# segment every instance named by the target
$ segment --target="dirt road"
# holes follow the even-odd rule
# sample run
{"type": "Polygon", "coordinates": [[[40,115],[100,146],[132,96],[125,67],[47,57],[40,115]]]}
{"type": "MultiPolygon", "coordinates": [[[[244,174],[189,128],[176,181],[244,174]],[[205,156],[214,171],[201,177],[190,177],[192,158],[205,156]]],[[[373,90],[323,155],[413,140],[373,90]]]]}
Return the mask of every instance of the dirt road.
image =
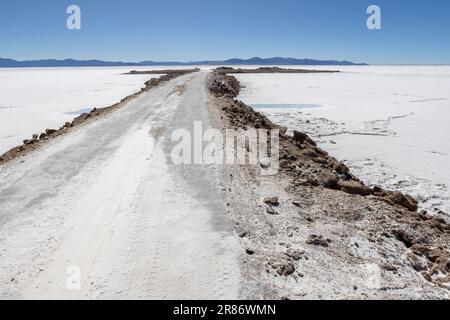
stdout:
{"type": "Polygon", "coordinates": [[[227,218],[226,205],[216,169],[206,166],[175,166],[167,159],[173,144],[170,139],[172,131],[179,128],[192,129],[194,121],[202,119],[204,128],[211,126],[206,109],[210,100],[204,83],[209,72],[203,71],[180,77],[141,95],[128,103],[115,113],[80,127],[70,134],[56,139],[32,154],[3,166],[0,170],[0,298],[13,299],[37,298],[88,299],[122,298],[151,299],[156,298],[231,299],[240,297],[241,276],[239,258],[242,250],[234,233],[233,223],[227,218]]]}

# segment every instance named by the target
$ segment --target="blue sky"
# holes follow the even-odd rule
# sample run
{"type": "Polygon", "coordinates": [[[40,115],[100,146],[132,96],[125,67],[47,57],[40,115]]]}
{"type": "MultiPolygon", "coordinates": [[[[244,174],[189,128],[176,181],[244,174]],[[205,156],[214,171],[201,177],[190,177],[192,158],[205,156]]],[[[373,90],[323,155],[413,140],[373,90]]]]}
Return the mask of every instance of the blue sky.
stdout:
{"type": "Polygon", "coordinates": [[[247,58],[255,56],[268,57],[276,56],[323,59],[343,59],[374,64],[450,64],[450,1],[446,0],[273,0],[168,0],[161,1],[143,0],[71,0],[0,0],[0,56],[16,59],[63,58],[139,61],[144,60],[175,60],[184,61],[209,59],[213,60],[237,57],[247,58]],[[66,26],[66,7],[71,4],[80,5],[82,12],[82,30],[68,30],[66,26]],[[382,30],[368,30],[366,26],[366,9],[371,4],[380,5],[382,12],[382,30]]]}

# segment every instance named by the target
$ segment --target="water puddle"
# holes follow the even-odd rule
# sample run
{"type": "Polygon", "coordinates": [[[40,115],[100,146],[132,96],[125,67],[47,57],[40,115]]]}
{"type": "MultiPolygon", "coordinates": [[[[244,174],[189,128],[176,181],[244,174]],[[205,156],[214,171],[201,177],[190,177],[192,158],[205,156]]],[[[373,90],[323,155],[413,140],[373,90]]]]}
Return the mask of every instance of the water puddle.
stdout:
{"type": "Polygon", "coordinates": [[[87,113],[92,112],[90,111],[94,108],[84,108],[76,111],[72,111],[66,112],[63,114],[68,115],[75,115],[77,116],[82,114],[83,113],[87,113]]]}
{"type": "Polygon", "coordinates": [[[291,109],[298,110],[305,109],[318,108],[323,106],[316,104],[252,104],[251,106],[256,110],[276,109],[281,110],[293,110],[291,109]]]}

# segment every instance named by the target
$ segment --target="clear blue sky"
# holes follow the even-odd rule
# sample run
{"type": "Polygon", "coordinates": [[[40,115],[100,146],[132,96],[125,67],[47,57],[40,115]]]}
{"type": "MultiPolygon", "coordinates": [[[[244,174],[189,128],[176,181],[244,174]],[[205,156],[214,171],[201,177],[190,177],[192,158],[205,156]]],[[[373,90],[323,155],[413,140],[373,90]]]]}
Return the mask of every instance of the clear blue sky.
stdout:
{"type": "Polygon", "coordinates": [[[72,0],[0,0],[0,56],[16,59],[63,58],[139,61],[144,60],[177,60],[184,61],[238,57],[247,58],[255,56],[268,57],[276,56],[324,59],[340,59],[377,64],[450,64],[450,0],[444,0],[227,0],[166,0],[162,1],[142,0],[72,0]],[[71,31],[66,28],[66,7],[71,4],[80,5],[82,12],[82,30],[71,31]],[[371,4],[378,4],[382,10],[382,30],[373,31],[366,29],[366,9],[371,4]]]}

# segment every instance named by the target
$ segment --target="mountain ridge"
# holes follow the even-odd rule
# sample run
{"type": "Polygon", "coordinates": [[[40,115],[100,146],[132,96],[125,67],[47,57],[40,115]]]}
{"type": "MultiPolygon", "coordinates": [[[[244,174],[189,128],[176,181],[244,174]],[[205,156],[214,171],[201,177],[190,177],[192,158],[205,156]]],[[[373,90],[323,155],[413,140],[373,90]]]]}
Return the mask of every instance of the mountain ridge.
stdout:
{"type": "Polygon", "coordinates": [[[7,58],[0,58],[0,68],[29,67],[27,68],[38,67],[86,67],[121,66],[169,66],[210,65],[214,66],[227,65],[368,65],[364,63],[355,63],[344,60],[326,60],[304,59],[277,57],[267,58],[254,57],[249,59],[234,58],[221,61],[210,60],[183,62],[175,61],[150,61],[152,60],[137,62],[109,61],[105,61],[94,59],[87,60],[65,59],[61,60],[55,59],[26,60],[20,61],[7,58]]]}

